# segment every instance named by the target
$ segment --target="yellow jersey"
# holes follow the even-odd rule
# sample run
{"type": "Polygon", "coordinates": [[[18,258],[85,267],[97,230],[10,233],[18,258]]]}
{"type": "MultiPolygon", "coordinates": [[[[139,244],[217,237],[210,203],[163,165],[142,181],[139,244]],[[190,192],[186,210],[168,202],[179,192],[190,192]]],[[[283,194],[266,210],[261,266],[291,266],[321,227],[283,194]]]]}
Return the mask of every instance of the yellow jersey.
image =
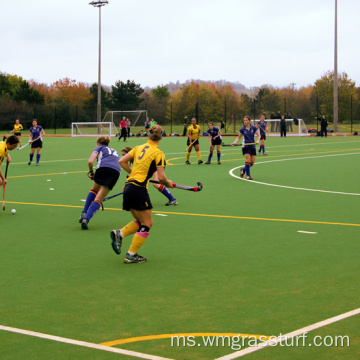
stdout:
{"type": "Polygon", "coordinates": [[[7,157],[8,151],[7,145],[5,141],[1,141],[3,142],[0,142],[0,165],[2,164],[3,160],[7,157]]]}
{"type": "Polygon", "coordinates": [[[187,131],[189,135],[190,132],[191,140],[193,140],[197,139],[200,134],[201,129],[199,125],[195,125],[195,127],[192,125],[190,125],[187,131]]]}
{"type": "Polygon", "coordinates": [[[21,133],[21,131],[23,128],[24,127],[20,124],[15,124],[14,127],[14,133],[17,134],[21,133]]]}
{"type": "Polygon", "coordinates": [[[126,184],[130,183],[138,186],[148,188],[148,184],[150,179],[158,167],[165,167],[166,165],[165,156],[156,143],[150,140],[148,140],[145,144],[138,146],[134,148],[128,153],[133,159],[133,165],[132,170],[127,180],[126,184]]]}

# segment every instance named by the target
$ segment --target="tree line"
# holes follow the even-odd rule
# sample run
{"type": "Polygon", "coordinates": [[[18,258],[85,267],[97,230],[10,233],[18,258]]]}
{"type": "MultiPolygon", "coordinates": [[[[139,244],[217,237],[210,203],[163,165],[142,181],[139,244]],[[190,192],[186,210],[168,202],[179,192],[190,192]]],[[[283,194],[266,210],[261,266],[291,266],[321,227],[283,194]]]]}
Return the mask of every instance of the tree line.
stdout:
{"type": "MultiPolygon", "coordinates": [[[[200,122],[240,119],[246,114],[257,118],[264,112],[269,118],[271,113],[289,113],[294,117],[300,118],[312,123],[315,116],[327,115],[328,121],[332,122],[334,74],[329,71],[311,85],[297,89],[293,84],[282,88],[276,88],[269,85],[248,89],[238,83],[233,84],[225,81],[210,82],[200,81],[188,81],[184,84],[169,84],[145,89],[131,80],[117,81],[110,87],[101,86],[102,117],[110,110],[145,110],[161,124],[172,122],[176,124],[183,123],[185,117],[189,118],[197,114],[200,122]]],[[[15,119],[19,117],[22,122],[30,122],[34,116],[46,127],[65,128],[70,126],[71,122],[96,121],[96,114],[98,87],[96,83],[91,85],[68,78],[61,79],[49,85],[31,80],[25,80],[20,76],[0,73],[0,128],[4,129],[12,125],[15,119]]],[[[339,122],[347,122],[352,118],[360,121],[360,90],[345,72],[339,75],[339,122]]]]}

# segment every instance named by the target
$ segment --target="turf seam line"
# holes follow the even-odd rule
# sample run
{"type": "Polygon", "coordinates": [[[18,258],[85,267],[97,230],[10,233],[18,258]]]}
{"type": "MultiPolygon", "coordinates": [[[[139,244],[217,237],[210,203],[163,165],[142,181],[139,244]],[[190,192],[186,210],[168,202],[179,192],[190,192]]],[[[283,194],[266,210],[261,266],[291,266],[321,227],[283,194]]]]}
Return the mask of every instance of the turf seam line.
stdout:
{"type": "Polygon", "coordinates": [[[72,339],[61,337],[51,335],[32,331],[16,328],[0,325],[0,330],[16,333],[24,335],[36,337],[41,338],[48,340],[84,347],[110,352],[126,355],[139,358],[151,360],[172,360],[170,359],[151,355],[122,349],[118,348],[114,348],[102,345],[72,339]]]}
{"type": "MultiPolygon", "coordinates": [[[[328,325],[345,319],[360,314],[360,308],[356,309],[331,318],[322,321],[305,327],[286,334],[279,337],[275,339],[271,339],[271,344],[277,344],[282,342],[286,339],[295,337],[305,333],[328,325]]],[[[270,343],[262,342],[259,346],[249,347],[245,349],[236,352],[214,360],[230,360],[235,359],[265,348],[269,346],[270,343]]]]}

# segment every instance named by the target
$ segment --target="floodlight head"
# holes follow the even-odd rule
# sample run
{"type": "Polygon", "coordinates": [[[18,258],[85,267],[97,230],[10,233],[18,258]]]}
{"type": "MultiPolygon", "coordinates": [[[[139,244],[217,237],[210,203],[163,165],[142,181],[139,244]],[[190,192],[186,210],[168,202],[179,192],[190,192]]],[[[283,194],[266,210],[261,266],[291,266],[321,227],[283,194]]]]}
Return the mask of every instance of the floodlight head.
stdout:
{"type": "Polygon", "coordinates": [[[95,7],[100,7],[104,6],[108,4],[108,0],[99,0],[97,1],[93,1],[89,3],[91,5],[95,7]]]}

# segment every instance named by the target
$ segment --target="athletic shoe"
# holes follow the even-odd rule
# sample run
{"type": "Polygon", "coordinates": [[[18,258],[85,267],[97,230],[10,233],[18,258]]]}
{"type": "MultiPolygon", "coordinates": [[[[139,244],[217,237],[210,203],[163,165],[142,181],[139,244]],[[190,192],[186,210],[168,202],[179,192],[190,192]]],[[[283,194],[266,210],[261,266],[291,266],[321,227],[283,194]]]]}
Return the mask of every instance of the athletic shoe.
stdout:
{"type": "Polygon", "coordinates": [[[179,203],[175,200],[177,199],[173,200],[172,200],[168,202],[165,204],[167,206],[171,206],[176,205],[179,203]]]}
{"type": "Polygon", "coordinates": [[[202,160],[198,160],[198,164],[202,164],[204,162],[202,160]]]}
{"type": "Polygon", "coordinates": [[[258,155],[260,156],[261,155],[261,151],[258,151],[258,155]]]}
{"type": "Polygon", "coordinates": [[[119,255],[120,253],[121,255],[121,249],[123,236],[122,231],[118,229],[119,230],[113,230],[110,232],[110,236],[112,240],[112,247],[115,253],[119,255]]]}
{"type": "Polygon", "coordinates": [[[264,152],[263,155],[268,155],[268,153],[266,152],[264,152]]]}
{"type": "Polygon", "coordinates": [[[245,169],[243,167],[240,171],[240,178],[244,178],[243,177],[245,173],[245,169]]]}
{"type": "Polygon", "coordinates": [[[81,223],[81,226],[82,230],[88,230],[88,221],[89,223],[88,219],[86,219],[84,218],[81,223]]]}
{"type": "Polygon", "coordinates": [[[29,160],[28,165],[31,165],[31,161],[30,162],[29,160]]]}
{"type": "Polygon", "coordinates": [[[36,162],[36,166],[39,166],[39,162],[36,162]]]}
{"type": "Polygon", "coordinates": [[[81,223],[82,222],[84,217],[86,214],[86,212],[82,212],[80,218],[79,219],[79,223],[81,223]]]}
{"type": "Polygon", "coordinates": [[[212,163],[208,161],[206,162],[204,163],[206,164],[210,164],[212,163]]]}
{"type": "Polygon", "coordinates": [[[127,253],[124,259],[124,263],[130,264],[131,263],[142,263],[147,261],[147,258],[144,257],[137,254],[131,255],[128,253],[127,253]]]}
{"type": "Polygon", "coordinates": [[[245,178],[248,180],[253,180],[253,179],[250,175],[245,178]]]}
{"type": "Polygon", "coordinates": [[[221,164],[220,160],[219,162],[218,160],[218,164],[221,164]]]}
{"type": "Polygon", "coordinates": [[[186,161],[185,164],[189,164],[187,165],[192,164],[188,161],[186,161]]]}

